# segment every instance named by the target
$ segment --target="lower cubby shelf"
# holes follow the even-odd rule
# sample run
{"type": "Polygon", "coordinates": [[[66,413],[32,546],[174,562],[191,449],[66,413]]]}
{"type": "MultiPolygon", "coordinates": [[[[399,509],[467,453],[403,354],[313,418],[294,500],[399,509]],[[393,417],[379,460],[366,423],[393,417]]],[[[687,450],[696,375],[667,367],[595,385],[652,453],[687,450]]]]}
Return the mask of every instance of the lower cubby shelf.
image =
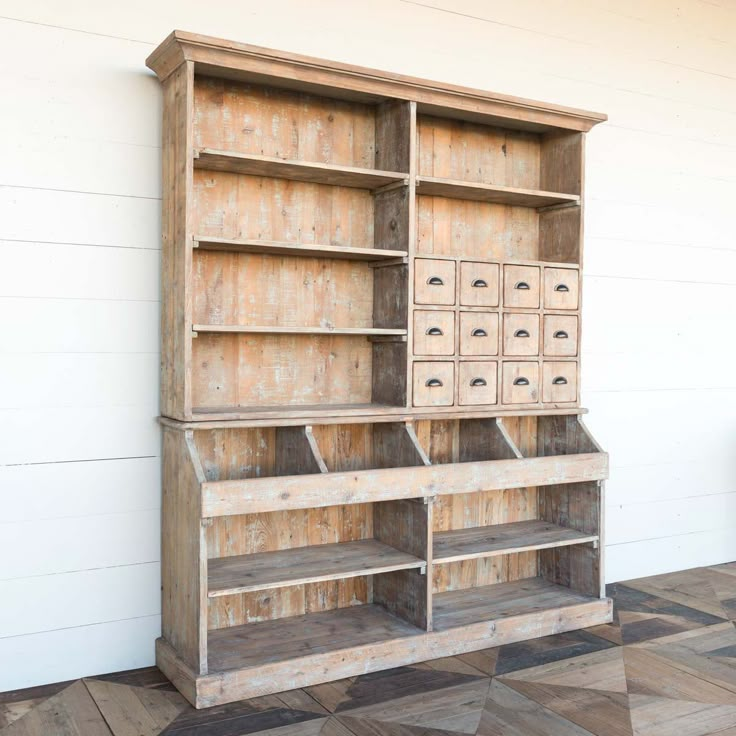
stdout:
{"type": "Polygon", "coordinates": [[[549,582],[540,577],[536,577],[509,582],[451,591],[435,594],[433,599],[434,631],[444,631],[458,629],[468,625],[492,620],[505,619],[559,609],[585,603],[595,599],[575,592],[569,588],[549,582]]]}
{"type": "Polygon", "coordinates": [[[588,543],[598,543],[598,536],[563,527],[550,522],[539,520],[517,522],[439,532],[435,532],[433,542],[433,559],[435,563],[442,563],[560,547],[588,543]]]}
{"type": "Polygon", "coordinates": [[[208,560],[208,597],[214,597],[281,587],[417,568],[425,568],[427,564],[423,560],[374,539],[365,539],[356,541],[293,548],[277,551],[227,557],[208,560]]]}
{"type": "Polygon", "coordinates": [[[202,708],[389,668],[496,646],[610,622],[612,617],[611,601],[583,595],[539,578],[531,579],[435,594],[433,631],[426,632],[389,613],[381,605],[369,604],[210,631],[208,637],[207,673],[196,674],[183,662],[165,639],[157,640],[157,664],[196,708],[202,708]]]}

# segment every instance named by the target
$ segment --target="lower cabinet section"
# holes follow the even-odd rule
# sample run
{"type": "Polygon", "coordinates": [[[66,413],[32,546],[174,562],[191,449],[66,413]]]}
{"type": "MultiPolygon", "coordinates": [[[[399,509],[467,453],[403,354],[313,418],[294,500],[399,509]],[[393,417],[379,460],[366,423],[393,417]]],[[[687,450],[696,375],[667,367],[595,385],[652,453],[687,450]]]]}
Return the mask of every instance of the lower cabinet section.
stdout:
{"type": "MultiPolygon", "coordinates": [[[[157,643],[157,664],[196,707],[207,707],[358,674],[607,622],[611,617],[610,601],[603,597],[599,540],[607,460],[576,415],[534,417],[425,419],[417,421],[184,430],[164,429],[163,636],[157,643]]],[[[486,364],[479,360],[468,375],[475,375],[486,364]]]]}

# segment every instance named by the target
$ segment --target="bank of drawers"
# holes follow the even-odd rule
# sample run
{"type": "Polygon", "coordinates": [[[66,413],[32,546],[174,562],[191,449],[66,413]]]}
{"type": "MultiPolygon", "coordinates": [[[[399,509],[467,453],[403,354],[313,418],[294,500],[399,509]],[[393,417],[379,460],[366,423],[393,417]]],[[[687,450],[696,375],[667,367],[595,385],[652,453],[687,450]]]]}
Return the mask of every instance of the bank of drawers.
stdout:
{"type": "Polygon", "coordinates": [[[418,406],[446,406],[517,405],[547,403],[574,403],[577,399],[577,375],[579,278],[577,269],[553,266],[490,263],[475,261],[416,258],[415,265],[413,329],[413,405],[418,406]]]}

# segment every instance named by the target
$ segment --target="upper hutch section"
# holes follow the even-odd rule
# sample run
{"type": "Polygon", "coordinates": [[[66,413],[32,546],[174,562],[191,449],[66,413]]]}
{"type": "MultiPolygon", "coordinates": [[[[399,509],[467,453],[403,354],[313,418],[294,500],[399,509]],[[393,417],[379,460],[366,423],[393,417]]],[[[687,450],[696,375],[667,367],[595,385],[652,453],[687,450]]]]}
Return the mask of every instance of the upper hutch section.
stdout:
{"type": "Polygon", "coordinates": [[[578,411],[584,135],[603,115],[366,69],[175,31],[147,60],[165,86],[162,413],[172,419],[266,421],[332,416],[473,415],[578,411]]]}

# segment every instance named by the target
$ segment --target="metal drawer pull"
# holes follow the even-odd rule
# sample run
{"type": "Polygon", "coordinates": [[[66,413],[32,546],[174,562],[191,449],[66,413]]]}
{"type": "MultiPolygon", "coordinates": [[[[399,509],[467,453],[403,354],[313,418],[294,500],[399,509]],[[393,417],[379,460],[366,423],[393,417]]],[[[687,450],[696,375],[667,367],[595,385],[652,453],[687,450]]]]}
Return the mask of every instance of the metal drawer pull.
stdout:
{"type": "Polygon", "coordinates": [[[525,329],[520,329],[515,331],[514,336],[514,337],[523,338],[528,338],[530,337],[530,333],[525,329]]]}
{"type": "Polygon", "coordinates": [[[521,281],[517,283],[516,284],[514,288],[516,289],[523,290],[530,290],[530,287],[528,283],[523,281],[521,281]]]}
{"type": "Polygon", "coordinates": [[[481,328],[476,328],[471,331],[471,336],[478,337],[487,337],[487,333],[485,329],[481,328]]]}
{"type": "Polygon", "coordinates": [[[488,286],[487,282],[483,279],[476,279],[472,282],[471,287],[481,288],[488,287],[488,286]]]}
{"type": "Polygon", "coordinates": [[[565,284],[558,284],[554,287],[554,291],[559,292],[569,292],[569,287],[565,284]]]}
{"type": "Polygon", "coordinates": [[[527,378],[523,377],[518,377],[520,378],[516,378],[513,382],[513,385],[524,386],[529,385],[529,381],[527,378]]]}
{"type": "Polygon", "coordinates": [[[487,382],[484,378],[478,377],[479,378],[475,378],[470,381],[470,386],[474,387],[487,386],[487,382]]]}
{"type": "Polygon", "coordinates": [[[444,283],[443,279],[437,276],[433,276],[427,279],[427,284],[432,285],[444,285],[444,283]]]}
{"type": "Polygon", "coordinates": [[[554,378],[552,383],[555,385],[564,385],[568,383],[567,379],[565,377],[559,376],[554,378]]]}
{"type": "Polygon", "coordinates": [[[436,336],[440,336],[444,334],[441,328],[437,327],[431,327],[426,330],[426,334],[429,335],[436,336]]]}
{"type": "Polygon", "coordinates": [[[435,378],[431,378],[426,381],[425,384],[426,387],[441,387],[443,386],[443,382],[439,379],[435,378]]]}
{"type": "Polygon", "coordinates": [[[565,339],[569,338],[569,336],[567,332],[563,330],[559,330],[555,332],[553,337],[559,339],[565,339]]]}

